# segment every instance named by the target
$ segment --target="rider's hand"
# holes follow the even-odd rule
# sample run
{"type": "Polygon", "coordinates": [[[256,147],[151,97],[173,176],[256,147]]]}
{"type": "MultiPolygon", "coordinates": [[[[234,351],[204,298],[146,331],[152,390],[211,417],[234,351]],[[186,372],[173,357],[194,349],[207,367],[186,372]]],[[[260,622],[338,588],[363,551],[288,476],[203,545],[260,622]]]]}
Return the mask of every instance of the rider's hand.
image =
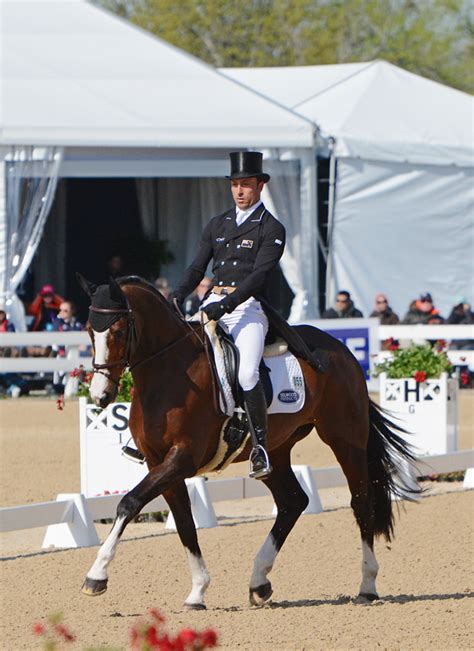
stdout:
{"type": "Polygon", "coordinates": [[[174,291],[169,294],[168,299],[174,309],[175,305],[174,300],[175,298],[178,305],[179,310],[184,314],[184,310],[183,306],[184,302],[184,297],[179,292],[175,291],[174,291]]]}
{"type": "Polygon", "coordinates": [[[226,311],[225,309],[224,300],[219,302],[214,302],[209,304],[201,309],[207,315],[208,319],[213,321],[217,321],[223,316],[226,311]]]}

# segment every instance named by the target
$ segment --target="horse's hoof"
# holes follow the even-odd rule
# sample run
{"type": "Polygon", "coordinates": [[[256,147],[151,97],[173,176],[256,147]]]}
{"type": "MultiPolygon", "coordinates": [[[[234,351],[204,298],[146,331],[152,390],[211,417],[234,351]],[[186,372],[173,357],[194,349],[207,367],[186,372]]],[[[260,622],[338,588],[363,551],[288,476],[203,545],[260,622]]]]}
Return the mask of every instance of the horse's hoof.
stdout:
{"type": "Polygon", "coordinates": [[[88,596],[97,596],[101,595],[106,592],[107,588],[107,583],[108,579],[101,580],[97,580],[87,577],[82,587],[82,593],[88,596]]]}
{"type": "Polygon", "coordinates": [[[191,604],[193,603],[185,603],[183,608],[187,611],[198,611],[205,610],[207,609],[205,604],[201,603],[191,604]]]}
{"type": "Polygon", "coordinates": [[[379,599],[379,597],[377,593],[359,593],[359,594],[356,600],[356,603],[371,603],[379,599]]]}
{"type": "Polygon", "coordinates": [[[249,588],[249,597],[250,605],[260,607],[266,604],[269,600],[273,592],[272,587],[270,582],[262,585],[255,588],[249,588]]]}

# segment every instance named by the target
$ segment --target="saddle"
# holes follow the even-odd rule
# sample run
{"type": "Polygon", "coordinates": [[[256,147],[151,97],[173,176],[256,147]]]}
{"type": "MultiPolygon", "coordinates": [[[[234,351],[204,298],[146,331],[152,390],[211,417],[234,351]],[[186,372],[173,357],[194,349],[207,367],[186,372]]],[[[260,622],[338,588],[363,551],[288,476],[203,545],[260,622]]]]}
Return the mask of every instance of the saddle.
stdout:
{"type": "MultiPolygon", "coordinates": [[[[224,330],[218,323],[216,329],[216,333],[219,339],[223,354],[224,365],[227,378],[231,388],[234,401],[236,406],[243,407],[243,400],[242,391],[238,381],[238,374],[240,359],[239,351],[231,335],[224,330]]],[[[264,389],[267,407],[269,407],[273,398],[273,389],[270,377],[270,370],[264,361],[265,353],[261,361],[259,367],[260,380],[264,389]]]]}

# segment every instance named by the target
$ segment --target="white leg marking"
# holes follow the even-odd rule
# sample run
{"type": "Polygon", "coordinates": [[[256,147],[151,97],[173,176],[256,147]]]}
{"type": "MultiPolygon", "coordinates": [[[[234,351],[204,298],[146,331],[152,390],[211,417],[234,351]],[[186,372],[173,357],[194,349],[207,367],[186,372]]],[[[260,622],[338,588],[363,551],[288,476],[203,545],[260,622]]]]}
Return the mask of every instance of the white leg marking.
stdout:
{"type": "Polygon", "coordinates": [[[121,518],[117,519],[108,537],[99,550],[97,557],[93,565],[87,575],[87,578],[98,580],[108,579],[107,567],[114,558],[119,540],[119,533],[126,516],[122,516],[121,518]]]}
{"type": "Polygon", "coordinates": [[[375,555],[373,551],[365,541],[362,541],[362,563],[361,567],[362,571],[362,580],[359,592],[361,594],[377,594],[376,585],[376,579],[379,567],[375,555]]]}
{"type": "Polygon", "coordinates": [[[203,558],[192,553],[186,548],[186,551],[192,576],[192,589],[185,602],[185,604],[190,605],[204,604],[204,600],[205,592],[210,583],[210,577],[203,558]]]}
{"type": "Polygon", "coordinates": [[[272,569],[275,560],[278,553],[274,541],[273,537],[270,533],[267,537],[264,543],[258,552],[255,559],[252,575],[250,581],[250,589],[254,589],[269,582],[267,576],[272,569]]]}
{"type": "MultiPolygon", "coordinates": [[[[107,363],[108,351],[107,337],[108,337],[109,330],[102,332],[98,332],[94,331],[94,342],[95,362],[98,364],[102,364],[107,363]]],[[[109,382],[103,373],[94,373],[90,387],[90,395],[93,400],[98,403],[105,393],[109,382]]]]}

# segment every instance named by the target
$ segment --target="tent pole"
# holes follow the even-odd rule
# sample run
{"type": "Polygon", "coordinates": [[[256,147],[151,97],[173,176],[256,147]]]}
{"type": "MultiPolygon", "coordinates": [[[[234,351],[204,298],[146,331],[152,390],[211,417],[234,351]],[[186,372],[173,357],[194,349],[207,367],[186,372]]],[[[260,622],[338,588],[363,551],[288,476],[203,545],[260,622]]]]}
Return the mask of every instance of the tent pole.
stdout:
{"type": "Polygon", "coordinates": [[[328,140],[328,146],[330,154],[329,175],[328,211],[327,255],[325,305],[326,310],[330,305],[330,300],[328,300],[328,294],[333,290],[332,285],[333,263],[333,249],[332,245],[334,225],[335,197],[336,165],[335,145],[337,141],[331,136],[328,140]]]}
{"type": "Polygon", "coordinates": [[[310,319],[319,317],[318,295],[319,273],[319,260],[318,256],[319,232],[317,216],[317,163],[316,159],[317,139],[317,128],[313,127],[313,140],[311,148],[301,153],[301,243],[300,247],[303,282],[306,294],[300,319],[310,319]]]}

